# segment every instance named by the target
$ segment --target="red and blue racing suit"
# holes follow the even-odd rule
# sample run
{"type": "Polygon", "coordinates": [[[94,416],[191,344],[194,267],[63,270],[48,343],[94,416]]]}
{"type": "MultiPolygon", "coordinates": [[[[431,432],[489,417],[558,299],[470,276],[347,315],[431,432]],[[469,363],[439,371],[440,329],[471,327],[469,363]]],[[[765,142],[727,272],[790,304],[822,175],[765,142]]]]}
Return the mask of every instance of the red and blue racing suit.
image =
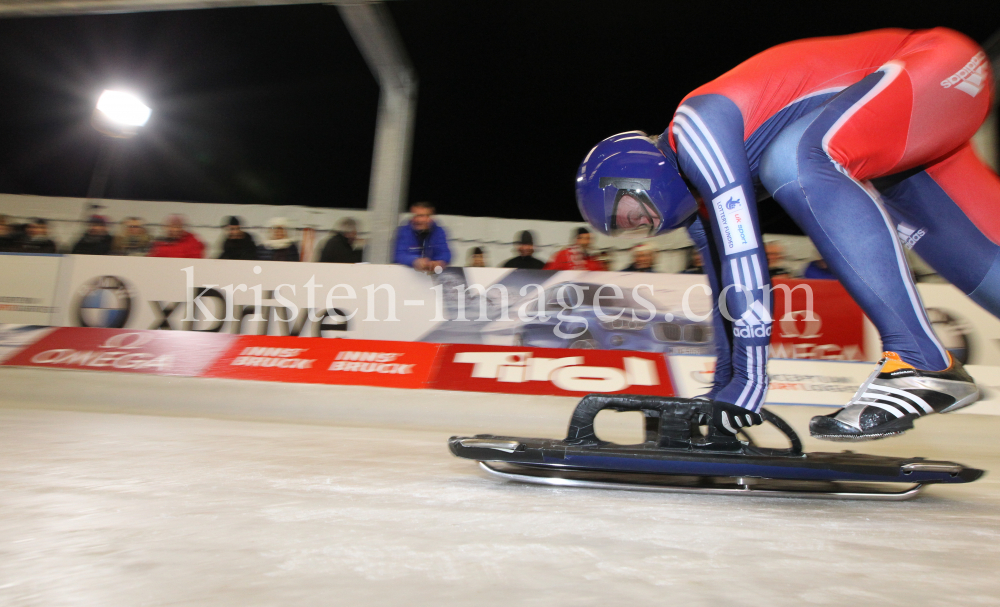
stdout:
{"type": "Polygon", "coordinates": [[[684,97],[658,144],[704,201],[702,211],[688,230],[701,249],[716,298],[717,372],[710,397],[757,411],[767,391],[766,359],[771,330],[770,283],[757,216],[757,200],[772,195],[811,239],[840,281],[880,331],[884,347],[921,369],[946,369],[949,358],[932,330],[906,264],[904,249],[913,249],[938,272],[995,315],[1000,316],[1000,179],[977,159],[968,141],[989,113],[993,81],[987,56],[973,41],[950,29],[915,30],[887,29],[846,36],[802,40],[780,45],[757,55],[684,97]]]}

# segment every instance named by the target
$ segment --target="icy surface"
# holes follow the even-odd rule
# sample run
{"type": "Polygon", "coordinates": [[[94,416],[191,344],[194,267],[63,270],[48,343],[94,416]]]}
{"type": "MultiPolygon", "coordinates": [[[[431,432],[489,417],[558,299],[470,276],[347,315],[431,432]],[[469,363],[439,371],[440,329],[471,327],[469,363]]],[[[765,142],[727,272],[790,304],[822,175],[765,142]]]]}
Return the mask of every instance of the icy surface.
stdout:
{"type": "MultiPolygon", "coordinates": [[[[507,408],[506,429],[562,430],[572,400],[438,393],[107,376],[98,394],[83,373],[0,373],[0,380],[36,381],[30,399],[15,388],[0,399],[0,605],[134,606],[149,605],[707,605],[1000,605],[1000,446],[1000,417],[968,415],[921,420],[908,436],[854,447],[860,451],[951,459],[997,472],[971,485],[932,488],[915,502],[883,503],[650,494],[620,491],[557,489],[502,483],[477,473],[474,463],[452,457],[445,448],[449,430],[386,418],[384,424],[327,418],[326,425],[237,420],[216,411],[213,419],[113,413],[114,408],[138,412],[147,401],[161,414],[172,399],[183,412],[223,392],[249,409],[279,393],[289,401],[322,396],[348,408],[392,411],[404,405],[447,426],[449,406],[458,431],[482,431],[507,408]],[[65,392],[77,392],[80,408],[72,401],[46,402],[65,392]],[[114,402],[120,389],[131,390],[132,404],[114,402]],[[108,400],[103,411],[94,404],[100,394],[108,400]],[[532,418],[532,402],[542,414],[532,418]]],[[[800,429],[818,409],[781,408],[779,412],[800,429]]],[[[808,449],[839,450],[839,444],[808,442],[808,449]]],[[[605,423],[610,433],[624,432],[624,424],[605,423]]]]}

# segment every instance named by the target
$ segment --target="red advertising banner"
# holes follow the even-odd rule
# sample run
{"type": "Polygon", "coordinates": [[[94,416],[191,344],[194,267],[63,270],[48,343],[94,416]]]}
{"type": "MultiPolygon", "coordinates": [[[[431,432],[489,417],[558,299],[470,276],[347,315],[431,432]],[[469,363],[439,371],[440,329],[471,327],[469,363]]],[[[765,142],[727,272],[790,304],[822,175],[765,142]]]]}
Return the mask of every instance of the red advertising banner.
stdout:
{"type": "Polygon", "coordinates": [[[376,386],[400,388],[424,388],[432,374],[440,345],[432,343],[266,336],[241,336],[202,376],[226,378],[285,382],[376,386]]]}
{"type": "Polygon", "coordinates": [[[111,371],[162,375],[197,376],[232,344],[236,336],[212,333],[67,327],[59,328],[2,363],[9,366],[45,367],[94,371],[111,371]]]}
{"type": "Polygon", "coordinates": [[[578,396],[592,392],[607,393],[646,394],[672,396],[674,392],[663,354],[617,350],[561,349],[526,348],[459,344],[443,345],[439,355],[439,367],[435,382],[428,387],[437,389],[525,394],[578,396]]]}
{"type": "Polygon", "coordinates": [[[784,358],[859,361],[866,360],[864,349],[864,316],[861,310],[838,281],[830,280],[795,280],[773,279],[773,289],[774,295],[772,337],[770,349],[771,358],[784,358]]]}

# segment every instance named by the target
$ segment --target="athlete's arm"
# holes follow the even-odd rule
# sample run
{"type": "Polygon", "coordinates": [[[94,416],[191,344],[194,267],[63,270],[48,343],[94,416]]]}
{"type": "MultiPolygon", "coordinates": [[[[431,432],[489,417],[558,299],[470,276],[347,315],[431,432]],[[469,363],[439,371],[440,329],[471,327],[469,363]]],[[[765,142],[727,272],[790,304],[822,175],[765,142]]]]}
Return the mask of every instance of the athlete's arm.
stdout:
{"type": "Polygon", "coordinates": [[[706,232],[705,226],[707,222],[699,215],[695,215],[687,228],[688,233],[702,258],[704,271],[711,291],[713,336],[717,358],[713,387],[706,397],[714,399],[716,394],[728,385],[732,377],[731,350],[731,342],[732,338],[731,323],[725,320],[720,313],[718,299],[714,294],[721,292],[719,280],[720,270],[717,253],[710,241],[710,234],[706,232]]]}
{"type": "MultiPolygon", "coordinates": [[[[717,391],[715,399],[755,411],[759,409],[766,393],[766,362],[771,329],[769,276],[757,214],[755,194],[744,142],[744,125],[742,115],[735,103],[720,94],[709,94],[689,98],[678,108],[671,126],[681,173],[695,186],[707,209],[711,259],[719,275],[713,287],[731,350],[728,355],[732,368],[728,384],[717,391]]],[[[726,352],[720,350],[720,365],[726,352]]]]}

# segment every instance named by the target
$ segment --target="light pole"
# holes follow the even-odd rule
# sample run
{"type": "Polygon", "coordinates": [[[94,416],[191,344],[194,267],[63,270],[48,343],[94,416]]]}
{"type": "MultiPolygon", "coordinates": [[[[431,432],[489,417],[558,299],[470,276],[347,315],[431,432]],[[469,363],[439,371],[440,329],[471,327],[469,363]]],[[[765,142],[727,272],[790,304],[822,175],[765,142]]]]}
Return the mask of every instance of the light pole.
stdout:
{"type": "Polygon", "coordinates": [[[112,166],[119,149],[118,141],[129,138],[137,134],[140,127],[146,124],[151,114],[151,109],[133,94],[121,91],[105,90],[101,95],[92,116],[91,122],[95,129],[108,137],[103,143],[88,190],[87,199],[92,200],[103,197],[112,166]]]}

